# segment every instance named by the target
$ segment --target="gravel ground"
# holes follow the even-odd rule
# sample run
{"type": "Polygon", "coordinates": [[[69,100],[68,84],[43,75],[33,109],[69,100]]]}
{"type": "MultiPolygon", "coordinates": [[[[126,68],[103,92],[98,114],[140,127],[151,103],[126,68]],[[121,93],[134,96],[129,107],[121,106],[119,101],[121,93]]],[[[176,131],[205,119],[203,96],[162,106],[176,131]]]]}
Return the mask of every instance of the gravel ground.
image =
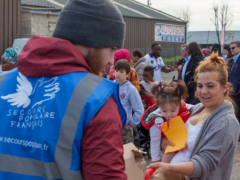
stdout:
{"type": "Polygon", "coordinates": [[[174,76],[175,76],[175,78],[176,80],[178,76],[178,72],[175,67],[175,71],[168,73],[166,73],[162,72],[162,81],[167,81],[165,82],[170,83],[172,81],[174,76]]]}

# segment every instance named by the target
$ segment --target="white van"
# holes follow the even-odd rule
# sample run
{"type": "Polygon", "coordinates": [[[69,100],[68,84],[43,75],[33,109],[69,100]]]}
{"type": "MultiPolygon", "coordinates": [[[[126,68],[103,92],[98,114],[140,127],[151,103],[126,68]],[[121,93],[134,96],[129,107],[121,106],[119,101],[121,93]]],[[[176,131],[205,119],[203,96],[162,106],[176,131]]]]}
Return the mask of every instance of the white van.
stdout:
{"type": "Polygon", "coordinates": [[[26,38],[22,39],[15,39],[12,46],[14,49],[14,47],[18,47],[20,50],[21,51],[29,39],[30,38],[26,38]]]}

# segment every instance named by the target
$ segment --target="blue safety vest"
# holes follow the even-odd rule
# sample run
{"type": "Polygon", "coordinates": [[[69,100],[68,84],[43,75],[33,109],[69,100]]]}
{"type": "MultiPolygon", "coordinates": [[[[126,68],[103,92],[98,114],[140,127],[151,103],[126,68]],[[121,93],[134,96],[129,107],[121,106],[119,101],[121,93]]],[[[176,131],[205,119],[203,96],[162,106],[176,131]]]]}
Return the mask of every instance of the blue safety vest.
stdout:
{"type": "Polygon", "coordinates": [[[121,105],[118,94],[118,84],[90,73],[82,72],[76,72],[53,77],[27,77],[22,74],[16,68],[8,72],[4,72],[0,74],[0,180],[44,180],[48,179],[61,180],[83,180],[81,172],[81,143],[83,136],[83,132],[93,117],[112,95],[115,100],[119,110],[123,126],[125,123],[126,115],[121,105]]]}

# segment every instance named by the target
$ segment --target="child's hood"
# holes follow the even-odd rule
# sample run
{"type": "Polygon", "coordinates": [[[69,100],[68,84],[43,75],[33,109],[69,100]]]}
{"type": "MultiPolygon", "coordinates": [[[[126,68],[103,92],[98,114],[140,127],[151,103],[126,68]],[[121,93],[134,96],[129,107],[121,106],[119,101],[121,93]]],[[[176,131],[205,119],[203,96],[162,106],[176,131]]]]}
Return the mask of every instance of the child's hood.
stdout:
{"type": "Polygon", "coordinates": [[[188,120],[190,116],[190,112],[187,107],[184,101],[182,99],[181,103],[181,107],[179,111],[178,115],[181,116],[181,117],[184,122],[184,123],[188,120]]]}
{"type": "Polygon", "coordinates": [[[87,64],[81,52],[70,42],[66,40],[56,38],[48,37],[36,36],[32,36],[28,41],[19,55],[17,63],[18,68],[20,72],[26,76],[56,76],[73,72],[93,72],[87,64]]]}
{"type": "Polygon", "coordinates": [[[126,80],[123,84],[119,85],[121,86],[119,87],[126,88],[130,86],[131,88],[132,83],[130,81],[126,80]]]}
{"type": "MultiPolygon", "coordinates": [[[[122,89],[123,87],[124,89],[132,85],[133,86],[131,82],[127,80],[122,84],[120,85],[119,83],[119,87],[122,89]]],[[[112,81],[116,82],[118,81],[114,80],[112,81]]]]}
{"type": "Polygon", "coordinates": [[[115,66],[116,62],[122,59],[124,59],[128,61],[130,63],[128,64],[132,64],[130,62],[130,52],[126,49],[121,49],[117,51],[114,53],[114,64],[115,66]]]}
{"type": "MultiPolygon", "coordinates": [[[[149,118],[151,114],[161,115],[161,112],[159,106],[158,108],[156,104],[152,106],[147,109],[144,113],[141,119],[142,124],[144,128],[149,130],[154,123],[155,121],[150,122],[146,123],[144,122],[148,121],[148,117],[149,118]]],[[[189,119],[190,115],[190,113],[184,101],[182,99],[181,103],[181,107],[178,113],[178,116],[180,116],[184,122],[184,123],[189,119]]]]}

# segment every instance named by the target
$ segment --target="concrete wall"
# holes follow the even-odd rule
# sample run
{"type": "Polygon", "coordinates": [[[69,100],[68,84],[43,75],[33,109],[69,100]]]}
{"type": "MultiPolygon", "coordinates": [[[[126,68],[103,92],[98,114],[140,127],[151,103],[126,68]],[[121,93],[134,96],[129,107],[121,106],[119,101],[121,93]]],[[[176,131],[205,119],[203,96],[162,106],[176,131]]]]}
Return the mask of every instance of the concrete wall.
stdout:
{"type": "Polygon", "coordinates": [[[48,36],[52,35],[54,29],[57,21],[58,17],[57,15],[41,14],[35,14],[28,11],[22,11],[22,17],[21,22],[22,20],[21,34],[26,35],[37,35],[48,36]]]}
{"type": "Polygon", "coordinates": [[[31,35],[31,13],[28,11],[21,11],[21,34],[27,35],[31,35]]]}
{"type": "Polygon", "coordinates": [[[47,36],[52,35],[54,29],[58,18],[58,16],[54,15],[36,14],[32,14],[32,19],[31,17],[32,22],[31,26],[32,30],[32,35],[42,35],[47,36]]]}

